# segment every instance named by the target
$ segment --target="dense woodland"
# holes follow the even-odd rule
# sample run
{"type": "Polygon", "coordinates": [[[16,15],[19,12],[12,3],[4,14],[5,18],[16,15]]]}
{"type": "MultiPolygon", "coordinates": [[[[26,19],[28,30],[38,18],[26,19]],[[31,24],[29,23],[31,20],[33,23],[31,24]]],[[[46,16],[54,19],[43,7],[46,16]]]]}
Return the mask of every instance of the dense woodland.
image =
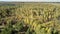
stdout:
{"type": "Polygon", "coordinates": [[[42,3],[19,3],[15,4],[11,3],[13,4],[0,4],[0,34],[60,34],[60,6],[55,4],[54,6],[54,4],[50,4],[44,3],[46,4],[42,3]]]}

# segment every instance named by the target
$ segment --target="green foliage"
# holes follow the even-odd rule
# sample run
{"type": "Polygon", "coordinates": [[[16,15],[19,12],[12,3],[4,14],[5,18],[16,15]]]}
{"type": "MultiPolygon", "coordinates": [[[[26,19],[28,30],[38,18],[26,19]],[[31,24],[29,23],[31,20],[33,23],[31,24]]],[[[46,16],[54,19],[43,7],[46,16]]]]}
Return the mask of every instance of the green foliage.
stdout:
{"type": "Polygon", "coordinates": [[[2,34],[11,34],[11,33],[13,29],[12,25],[10,24],[11,23],[7,24],[1,33],[2,34]]]}
{"type": "Polygon", "coordinates": [[[53,5],[47,4],[38,4],[40,3],[34,4],[35,3],[29,4],[22,3],[20,4],[16,4],[18,5],[12,4],[11,7],[8,3],[8,6],[0,6],[0,26],[5,26],[1,29],[3,29],[1,33],[0,34],[13,34],[11,33],[18,34],[23,34],[21,33],[30,34],[60,34],[60,7],[57,6],[52,4],[53,5]],[[17,33],[15,33],[16,30],[17,33]],[[13,6],[12,7],[12,5],[13,5],[13,6]],[[22,32],[22,30],[23,30],[23,31],[22,32]],[[12,33],[12,31],[13,31],[13,32],[12,33]]]}
{"type": "Polygon", "coordinates": [[[22,29],[23,27],[23,21],[19,21],[21,22],[17,22],[13,27],[18,31],[22,29]]]}

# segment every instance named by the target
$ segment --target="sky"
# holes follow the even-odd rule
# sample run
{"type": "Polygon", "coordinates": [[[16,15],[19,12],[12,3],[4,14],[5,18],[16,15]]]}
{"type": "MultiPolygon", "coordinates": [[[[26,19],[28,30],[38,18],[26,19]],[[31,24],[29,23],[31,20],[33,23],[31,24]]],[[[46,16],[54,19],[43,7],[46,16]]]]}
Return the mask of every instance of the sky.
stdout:
{"type": "Polygon", "coordinates": [[[9,2],[13,1],[17,2],[15,1],[22,2],[60,2],[60,0],[0,0],[1,1],[8,1],[6,2],[10,1],[9,2]]]}

